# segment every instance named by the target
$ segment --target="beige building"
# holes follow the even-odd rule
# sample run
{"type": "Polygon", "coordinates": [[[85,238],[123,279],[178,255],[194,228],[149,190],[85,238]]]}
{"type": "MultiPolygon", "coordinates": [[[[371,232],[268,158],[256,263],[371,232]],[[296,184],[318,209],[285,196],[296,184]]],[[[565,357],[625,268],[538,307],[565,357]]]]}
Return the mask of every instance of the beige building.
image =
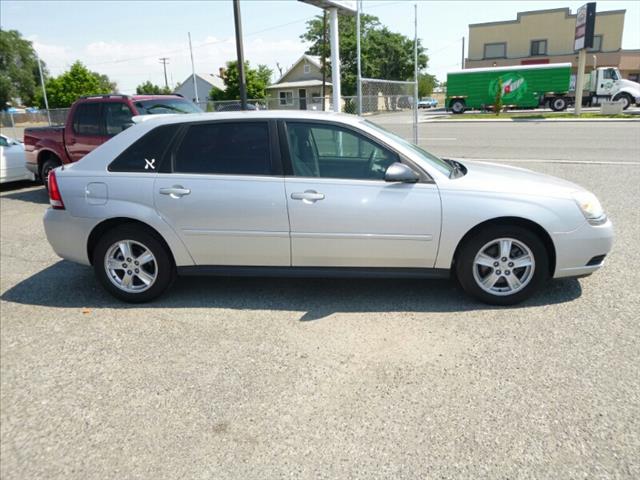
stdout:
{"type": "MultiPolygon", "coordinates": [[[[319,57],[304,54],[292,66],[288,71],[284,73],[278,81],[267,87],[269,108],[307,110],[305,109],[322,110],[322,71],[319,57]]],[[[329,99],[332,93],[332,83],[325,81],[325,97],[326,101],[325,108],[329,108],[329,99]]]]}
{"type": "MultiPolygon", "coordinates": [[[[569,8],[558,8],[545,10],[522,12],[518,13],[516,20],[482,23],[469,25],[469,39],[468,56],[465,60],[465,68],[570,62],[577,69],[577,52],[573,50],[576,14],[572,14],[569,8]]],[[[587,72],[595,66],[617,66],[624,77],[638,82],[640,74],[640,50],[625,50],[621,49],[624,24],[625,10],[596,12],[594,47],[588,51],[587,62],[587,72]]]]}

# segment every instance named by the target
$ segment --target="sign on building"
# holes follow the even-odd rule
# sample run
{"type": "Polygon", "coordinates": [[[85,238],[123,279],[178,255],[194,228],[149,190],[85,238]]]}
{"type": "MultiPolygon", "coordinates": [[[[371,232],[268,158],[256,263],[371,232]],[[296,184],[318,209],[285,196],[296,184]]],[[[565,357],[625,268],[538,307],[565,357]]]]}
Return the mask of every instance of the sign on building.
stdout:
{"type": "Polygon", "coordinates": [[[579,50],[593,47],[596,12],[596,2],[590,2],[580,7],[577,12],[574,47],[575,50],[579,50]]]}

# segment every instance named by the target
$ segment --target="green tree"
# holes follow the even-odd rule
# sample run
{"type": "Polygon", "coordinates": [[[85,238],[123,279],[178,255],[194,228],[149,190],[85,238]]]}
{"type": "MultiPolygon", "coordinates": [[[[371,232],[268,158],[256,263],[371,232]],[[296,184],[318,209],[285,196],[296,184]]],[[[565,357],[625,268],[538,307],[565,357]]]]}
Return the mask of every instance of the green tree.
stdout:
{"type": "MultiPolygon", "coordinates": [[[[69,70],[57,77],[50,78],[46,82],[47,95],[50,108],[61,108],[68,107],[80,96],[104,94],[112,93],[116,88],[116,84],[109,80],[108,76],[89,71],[80,61],[76,61],[69,70]]],[[[40,98],[40,105],[44,106],[43,98],[40,98]]]]}
{"type": "Polygon", "coordinates": [[[164,95],[173,93],[169,87],[162,87],[153,83],[149,81],[146,81],[136,87],[136,93],[142,95],[142,94],[153,95],[164,95]]]}
{"type": "MultiPolygon", "coordinates": [[[[257,68],[251,68],[249,62],[245,60],[245,73],[247,88],[247,99],[264,99],[266,96],[266,88],[270,81],[271,76],[273,72],[265,65],[258,65],[257,68]]],[[[240,99],[239,78],[237,65],[237,61],[230,61],[226,63],[226,68],[222,78],[225,85],[225,90],[223,91],[215,87],[211,91],[209,96],[211,100],[227,100],[240,99]]]]}
{"type": "Polygon", "coordinates": [[[425,97],[431,95],[434,89],[437,84],[437,80],[435,76],[428,74],[420,73],[418,79],[418,92],[419,98],[425,97]]]}
{"type": "MultiPolygon", "coordinates": [[[[413,40],[399,33],[392,32],[386,27],[382,25],[377,17],[371,15],[363,14],[361,18],[361,36],[362,76],[390,80],[405,80],[412,79],[414,75],[414,45],[413,40]]],[[[347,96],[354,95],[356,91],[357,67],[356,44],[356,31],[355,16],[340,15],[338,20],[339,26],[341,73],[341,81],[342,93],[347,96]]],[[[321,16],[318,16],[307,22],[307,31],[299,37],[304,41],[312,43],[307,54],[323,56],[323,21],[321,16]]],[[[418,40],[418,65],[421,70],[427,67],[428,58],[418,40]]],[[[327,77],[330,75],[330,65],[328,65],[327,77]]],[[[331,47],[327,45],[327,53],[331,47]]]]}
{"type": "MultiPolygon", "coordinates": [[[[10,103],[19,98],[24,105],[33,105],[40,85],[39,73],[36,54],[31,42],[23,38],[19,31],[13,30],[0,30],[0,109],[4,109],[10,103]]],[[[47,73],[43,65],[43,75],[47,73]]]]}

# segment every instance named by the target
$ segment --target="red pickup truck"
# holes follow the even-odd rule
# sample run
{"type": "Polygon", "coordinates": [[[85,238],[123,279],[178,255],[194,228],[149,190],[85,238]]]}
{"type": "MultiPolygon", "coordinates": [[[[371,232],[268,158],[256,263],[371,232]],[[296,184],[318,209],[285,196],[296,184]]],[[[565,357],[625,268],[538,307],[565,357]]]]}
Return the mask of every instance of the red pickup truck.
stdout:
{"type": "Polygon", "coordinates": [[[195,113],[203,111],[191,102],[177,95],[138,95],[132,96],[111,94],[105,95],[82,97],[72,105],[64,126],[26,128],[24,132],[26,167],[44,182],[46,187],[49,172],[58,166],[79,160],[98,146],[132,125],[132,117],[138,115],[174,113],[195,113]]]}

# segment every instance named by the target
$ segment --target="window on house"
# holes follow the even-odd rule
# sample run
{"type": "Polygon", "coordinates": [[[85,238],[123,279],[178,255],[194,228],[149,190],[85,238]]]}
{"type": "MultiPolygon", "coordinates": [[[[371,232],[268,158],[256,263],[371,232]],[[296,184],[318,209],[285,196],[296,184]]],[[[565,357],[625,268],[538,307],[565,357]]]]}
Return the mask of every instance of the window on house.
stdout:
{"type": "Polygon", "coordinates": [[[531,56],[535,56],[546,55],[547,53],[547,41],[545,40],[533,40],[535,41],[531,41],[530,57],[531,56]]]}
{"type": "Polygon", "coordinates": [[[310,73],[310,65],[307,63],[305,63],[304,66],[304,73],[306,74],[310,73]]]}
{"type": "Polygon", "coordinates": [[[287,105],[293,105],[293,92],[291,91],[283,91],[279,92],[279,104],[284,106],[287,105]]]}
{"type": "Polygon", "coordinates": [[[592,47],[587,50],[590,52],[598,52],[602,50],[602,42],[603,36],[601,35],[595,35],[593,39],[593,47],[592,47]]]}
{"type": "Polygon", "coordinates": [[[489,44],[484,44],[484,59],[499,58],[506,58],[506,43],[493,43],[489,44]]]}

